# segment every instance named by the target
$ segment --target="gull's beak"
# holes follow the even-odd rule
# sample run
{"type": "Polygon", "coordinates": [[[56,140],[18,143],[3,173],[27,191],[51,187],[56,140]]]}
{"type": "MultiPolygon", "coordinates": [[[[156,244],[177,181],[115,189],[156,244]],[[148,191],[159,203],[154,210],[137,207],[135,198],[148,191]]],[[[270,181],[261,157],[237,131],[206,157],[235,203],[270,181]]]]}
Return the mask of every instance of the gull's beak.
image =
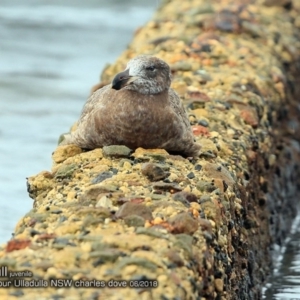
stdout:
{"type": "Polygon", "coordinates": [[[129,69],[126,69],[126,70],[117,74],[114,78],[112,84],[112,89],[119,90],[126,86],[137,79],[139,77],[134,76],[130,76],[129,73],[129,69]]]}

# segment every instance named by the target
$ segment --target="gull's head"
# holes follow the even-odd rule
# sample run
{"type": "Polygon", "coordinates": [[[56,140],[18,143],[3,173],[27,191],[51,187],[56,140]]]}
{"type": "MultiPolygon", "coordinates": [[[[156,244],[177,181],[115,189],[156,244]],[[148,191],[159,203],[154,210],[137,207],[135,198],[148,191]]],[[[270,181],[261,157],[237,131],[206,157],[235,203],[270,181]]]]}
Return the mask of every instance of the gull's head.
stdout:
{"type": "Polygon", "coordinates": [[[124,89],[133,90],[138,92],[142,94],[148,94],[148,95],[161,93],[169,88],[171,83],[171,75],[170,68],[168,64],[162,60],[156,57],[144,55],[140,55],[130,60],[127,65],[126,69],[122,72],[117,74],[113,80],[112,84],[112,88],[116,90],[124,89]]]}

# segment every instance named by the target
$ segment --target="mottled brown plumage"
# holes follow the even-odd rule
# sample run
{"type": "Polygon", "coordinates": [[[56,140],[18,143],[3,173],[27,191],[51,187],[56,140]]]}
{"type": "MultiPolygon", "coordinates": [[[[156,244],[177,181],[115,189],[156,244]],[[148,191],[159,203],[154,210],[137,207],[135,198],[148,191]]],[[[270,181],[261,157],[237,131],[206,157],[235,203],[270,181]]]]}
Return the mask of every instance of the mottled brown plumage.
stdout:
{"type": "Polygon", "coordinates": [[[179,97],[170,87],[171,81],[171,75],[169,65],[156,57],[141,55],[129,61],[126,70],[116,75],[112,83],[94,92],[92,96],[87,100],[75,131],[65,136],[65,140],[60,144],[75,144],[82,148],[92,149],[109,145],[125,145],[133,150],[139,147],[148,148],[162,148],[172,153],[177,153],[187,156],[198,156],[200,146],[194,142],[194,138],[187,115],[179,97]]]}

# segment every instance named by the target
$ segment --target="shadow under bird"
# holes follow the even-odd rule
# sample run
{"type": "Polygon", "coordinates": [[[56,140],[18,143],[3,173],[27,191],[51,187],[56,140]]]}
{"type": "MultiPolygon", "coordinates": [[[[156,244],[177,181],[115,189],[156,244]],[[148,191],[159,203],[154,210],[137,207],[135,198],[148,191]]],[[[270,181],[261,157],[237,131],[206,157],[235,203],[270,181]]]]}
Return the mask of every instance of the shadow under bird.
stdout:
{"type": "Polygon", "coordinates": [[[132,149],[140,147],[148,149],[161,148],[173,154],[178,154],[188,157],[194,157],[199,155],[200,147],[194,140],[187,114],[177,93],[171,87],[171,73],[169,65],[161,59],[152,56],[140,55],[130,60],[125,70],[115,76],[111,84],[105,86],[93,93],[84,106],[76,130],[66,135],[60,145],[74,144],[84,149],[93,149],[111,145],[124,145],[132,149]]]}

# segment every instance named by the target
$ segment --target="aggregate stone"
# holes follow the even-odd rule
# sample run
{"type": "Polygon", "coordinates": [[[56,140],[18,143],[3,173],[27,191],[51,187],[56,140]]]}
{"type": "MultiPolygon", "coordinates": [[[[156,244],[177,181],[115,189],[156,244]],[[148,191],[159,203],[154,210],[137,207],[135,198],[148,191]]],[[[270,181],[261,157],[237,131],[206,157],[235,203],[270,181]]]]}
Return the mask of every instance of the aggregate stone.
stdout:
{"type": "Polygon", "coordinates": [[[132,150],[125,146],[121,145],[113,145],[109,146],[104,146],[103,149],[103,155],[109,157],[128,157],[132,151],[132,150]]]}
{"type": "Polygon", "coordinates": [[[196,171],[200,171],[202,168],[203,167],[199,164],[196,164],[194,168],[195,168],[196,171]]]}
{"type": "Polygon", "coordinates": [[[166,234],[158,231],[159,230],[156,230],[152,228],[147,228],[139,227],[136,229],[136,233],[138,234],[142,234],[147,235],[152,237],[161,238],[166,238],[166,234]]]}
{"type": "Polygon", "coordinates": [[[127,226],[140,227],[144,226],[145,220],[143,217],[136,215],[130,215],[125,217],[124,216],[124,221],[127,226]]]}
{"type": "Polygon", "coordinates": [[[157,181],[162,180],[168,177],[169,176],[169,172],[166,171],[166,167],[160,164],[148,163],[144,163],[142,166],[142,174],[147,177],[151,181],[157,181]]]}
{"type": "Polygon", "coordinates": [[[187,213],[181,213],[170,219],[170,223],[172,226],[173,227],[172,230],[173,233],[180,233],[193,234],[198,228],[198,222],[194,219],[187,213]]]}
{"type": "Polygon", "coordinates": [[[143,258],[135,257],[124,257],[126,258],[122,258],[118,264],[116,265],[116,269],[121,269],[129,265],[137,265],[143,267],[152,271],[155,271],[157,267],[156,264],[155,264],[148,260],[143,258]]]}
{"type": "Polygon", "coordinates": [[[60,167],[58,169],[54,177],[58,179],[67,178],[71,177],[74,172],[77,168],[77,165],[75,164],[66,164],[68,165],[63,165],[60,167]]]}
{"type": "Polygon", "coordinates": [[[187,176],[190,180],[191,179],[195,178],[195,174],[192,172],[191,172],[187,174],[187,176]]]}
{"type": "Polygon", "coordinates": [[[102,193],[110,192],[114,192],[118,190],[118,187],[114,185],[104,184],[106,185],[100,184],[96,184],[98,185],[94,185],[86,189],[82,195],[80,197],[80,201],[87,201],[96,200],[98,196],[102,193]]]}
{"type": "Polygon", "coordinates": [[[146,220],[149,220],[153,219],[151,209],[143,204],[135,203],[131,202],[127,202],[122,205],[116,213],[115,216],[118,218],[124,219],[126,217],[134,215],[139,216],[146,220]]]}
{"type": "Polygon", "coordinates": [[[113,204],[111,200],[105,195],[103,196],[102,196],[95,206],[96,207],[112,208],[113,204]]]}
{"type": "MultiPolygon", "coordinates": [[[[213,182],[209,182],[201,180],[196,184],[196,186],[199,191],[206,192],[210,192],[214,191],[217,187],[215,186],[213,182]]],[[[200,199],[201,201],[201,198],[200,199]]]]}
{"type": "Polygon", "coordinates": [[[176,193],[172,196],[174,200],[179,201],[188,207],[190,206],[190,202],[197,202],[198,198],[195,194],[189,192],[183,191],[176,193]]]}
{"type": "Polygon", "coordinates": [[[182,189],[178,184],[174,183],[157,182],[152,185],[155,190],[168,191],[181,191],[182,189]]]}
{"type": "Polygon", "coordinates": [[[89,253],[89,257],[92,258],[97,258],[102,260],[100,261],[107,262],[113,262],[117,260],[122,254],[121,252],[114,249],[106,249],[108,250],[103,250],[93,251],[89,253]]]}
{"type": "Polygon", "coordinates": [[[100,183],[101,182],[108,178],[110,178],[115,174],[111,171],[106,171],[104,172],[103,172],[99,174],[93,179],[92,179],[91,183],[94,184],[100,183]]]}
{"type": "Polygon", "coordinates": [[[208,127],[209,125],[208,121],[203,119],[200,119],[198,122],[198,124],[204,126],[204,127],[208,127]]]}

